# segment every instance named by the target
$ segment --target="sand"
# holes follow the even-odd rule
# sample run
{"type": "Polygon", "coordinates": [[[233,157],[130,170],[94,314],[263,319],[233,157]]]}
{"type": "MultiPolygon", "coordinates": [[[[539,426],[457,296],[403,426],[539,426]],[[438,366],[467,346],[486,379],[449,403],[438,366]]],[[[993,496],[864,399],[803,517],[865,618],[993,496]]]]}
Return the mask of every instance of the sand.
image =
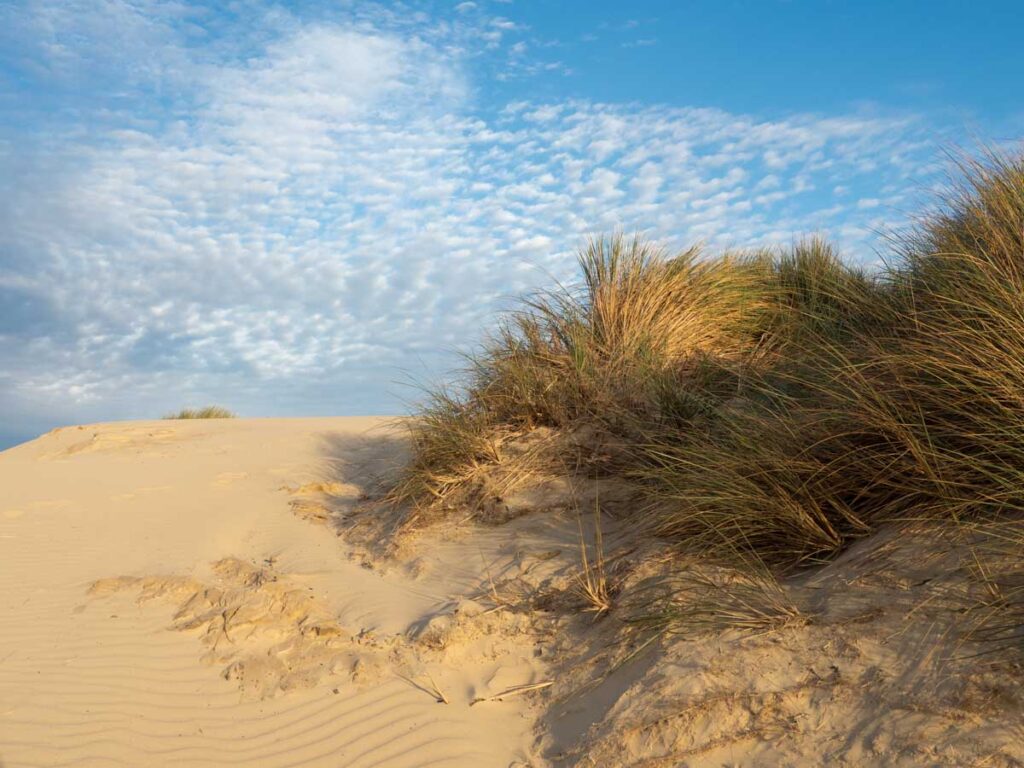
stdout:
{"type": "Polygon", "coordinates": [[[784,600],[800,608],[771,627],[664,635],[654,643],[629,628],[630,600],[666,563],[657,543],[638,540],[627,518],[602,522],[614,609],[598,617],[581,593],[580,523],[563,479],[546,477],[506,500],[490,526],[459,517],[412,536],[394,538],[381,492],[404,459],[406,443],[391,421],[369,418],[130,422],[64,428],[0,454],[0,765],[4,767],[71,765],[444,766],[1023,765],[1024,735],[1019,667],[988,656],[977,662],[959,634],[971,570],[968,555],[926,531],[884,533],[866,540],[822,570],[787,584],[784,600]]]}
{"type": "Polygon", "coordinates": [[[449,546],[434,557],[438,576],[371,571],[330,528],[295,515],[293,502],[329,492],[336,501],[355,502],[376,471],[396,462],[395,437],[376,419],[161,421],[65,428],[0,454],[0,764],[6,767],[37,765],[185,765],[504,766],[530,760],[531,725],[525,697],[468,707],[468,701],[536,680],[529,641],[502,654],[471,638],[445,657],[408,636],[480,586],[472,571],[455,565],[468,557],[480,562],[478,547],[449,546]],[[439,705],[428,691],[435,683],[451,703],[439,705]]]}

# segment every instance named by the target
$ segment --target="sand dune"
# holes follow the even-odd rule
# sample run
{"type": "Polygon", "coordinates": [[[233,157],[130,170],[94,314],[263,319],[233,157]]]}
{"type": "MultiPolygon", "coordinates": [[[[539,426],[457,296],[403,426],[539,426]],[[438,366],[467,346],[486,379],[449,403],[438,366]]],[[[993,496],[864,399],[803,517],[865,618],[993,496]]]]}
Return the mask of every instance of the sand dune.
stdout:
{"type": "Polygon", "coordinates": [[[507,765],[530,760],[531,726],[526,697],[470,708],[469,700],[538,679],[528,638],[518,648],[470,639],[457,648],[436,650],[416,641],[415,630],[481,586],[473,568],[448,568],[443,560],[466,562],[467,553],[451,543],[434,558],[434,575],[368,569],[329,526],[309,524],[292,502],[327,496],[332,504],[355,502],[397,458],[395,437],[375,419],[323,419],[111,424],[62,429],[0,455],[0,613],[0,761],[4,765],[344,765],[348,766],[507,765]],[[451,703],[439,705],[429,691],[435,683],[451,703]]]}
{"type": "MultiPolygon", "coordinates": [[[[649,645],[624,622],[641,583],[669,563],[655,542],[636,537],[625,515],[602,522],[609,577],[621,591],[611,615],[597,621],[579,592],[581,531],[566,478],[548,477],[501,501],[491,524],[469,523],[461,516],[412,536],[388,536],[389,509],[376,500],[406,455],[403,437],[381,419],[267,419],[104,424],[61,429],[0,455],[0,763],[3,767],[80,765],[169,766],[608,766],[1018,766],[1024,764],[1019,668],[996,657],[977,657],[958,635],[973,564],[969,552],[926,532],[884,532],[865,540],[826,567],[785,583],[782,599],[800,609],[769,629],[730,628],[665,636],[649,645]]],[[[735,588],[712,599],[734,600],[735,588]]]]}

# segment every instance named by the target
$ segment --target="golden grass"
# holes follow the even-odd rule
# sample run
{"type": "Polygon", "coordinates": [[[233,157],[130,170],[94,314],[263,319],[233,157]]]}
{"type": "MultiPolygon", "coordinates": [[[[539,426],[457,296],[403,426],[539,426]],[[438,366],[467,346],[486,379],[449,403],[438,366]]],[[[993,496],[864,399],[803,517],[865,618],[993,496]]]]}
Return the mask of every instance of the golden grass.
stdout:
{"type": "MultiPolygon", "coordinates": [[[[594,421],[614,432],[629,428],[633,412],[653,417],[662,411],[660,399],[678,401],[681,382],[692,374],[696,382],[709,370],[706,359],[721,359],[724,372],[751,342],[764,310],[759,289],[760,271],[754,260],[735,256],[703,261],[695,248],[673,256],[639,239],[619,235],[590,242],[578,255],[583,280],[579,287],[543,293],[525,300],[522,309],[509,317],[479,354],[471,358],[467,381],[458,392],[433,392],[410,427],[415,456],[394,494],[395,499],[433,506],[469,479],[482,464],[497,462],[500,438],[542,426],[563,428],[594,421]]],[[[705,390],[702,382],[694,392],[705,390]]]]}
{"type": "MultiPolygon", "coordinates": [[[[991,155],[960,161],[960,180],[897,246],[893,263],[875,275],[848,266],[824,240],[811,238],[781,251],[704,257],[696,248],[673,255],[639,239],[619,236],[592,241],[580,253],[581,284],[529,297],[475,358],[458,393],[435,396],[412,427],[414,456],[396,498],[430,506],[441,505],[483,468],[502,462],[502,441],[542,426],[567,431],[591,425],[616,439],[615,456],[602,470],[630,478],[644,489],[648,503],[628,510],[637,525],[675,543],[686,554],[709,555],[736,566],[793,568],[824,560],[886,522],[927,518],[958,524],[975,520],[1001,520],[1024,514],[1024,158],[991,155]]],[[[598,572],[584,550],[584,588],[593,606],[604,606],[598,572]]],[[[681,621],[703,621],[692,612],[676,612],[681,621]]],[[[753,625],[766,620],[753,610],[753,625]]],[[[739,595],[744,586],[722,587],[739,595]]],[[[790,616],[772,608],[766,616],[790,616]]]]}
{"type": "Polygon", "coordinates": [[[177,412],[165,415],[163,418],[168,420],[179,419],[210,419],[235,418],[236,414],[225,408],[214,405],[196,409],[190,408],[185,408],[177,412]]]}
{"type": "Polygon", "coordinates": [[[789,597],[771,572],[755,561],[745,558],[740,560],[751,567],[741,569],[724,569],[717,573],[685,566],[672,576],[640,590],[639,605],[628,618],[629,622],[645,628],[677,634],[691,635],[706,632],[720,632],[732,629],[751,634],[762,634],[786,627],[808,623],[808,619],[789,597]]]}
{"type": "Polygon", "coordinates": [[[604,547],[599,508],[596,508],[594,518],[593,556],[588,555],[588,551],[582,518],[578,519],[579,529],[581,571],[576,575],[574,589],[586,606],[585,610],[594,614],[595,621],[612,609],[612,590],[609,583],[605,565],[604,547]]]}
{"type": "Polygon", "coordinates": [[[970,538],[974,561],[972,584],[974,591],[967,620],[968,628],[965,637],[981,645],[982,653],[1005,657],[1021,662],[1024,643],[1024,538],[1024,518],[968,524],[965,535],[970,538]]]}

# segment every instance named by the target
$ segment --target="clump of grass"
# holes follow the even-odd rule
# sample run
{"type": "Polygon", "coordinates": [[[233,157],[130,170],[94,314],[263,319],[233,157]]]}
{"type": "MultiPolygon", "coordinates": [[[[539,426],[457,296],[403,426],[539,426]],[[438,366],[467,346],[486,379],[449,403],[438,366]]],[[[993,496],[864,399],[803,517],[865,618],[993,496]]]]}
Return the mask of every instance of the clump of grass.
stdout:
{"type": "Polygon", "coordinates": [[[990,654],[1019,663],[1024,662],[1024,568],[1024,518],[992,522],[970,523],[964,525],[974,559],[972,579],[974,590],[970,595],[968,625],[964,638],[979,645],[981,654],[990,654]]]}
{"type": "Polygon", "coordinates": [[[690,635],[736,630],[754,634],[762,634],[807,623],[809,619],[790,597],[774,575],[764,564],[739,554],[736,568],[705,568],[686,566],[673,574],[641,589],[629,621],[633,625],[652,632],[690,635]]]}
{"type": "Polygon", "coordinates": [[[620,237],[592,242],[579,256],[583,282],[579,289],[544,293],[534,297],[502,327],[498,335],[473,362],[469,406],[486,411],[495,422],[519,428],[540,426],[565,427],[582,420],[607,417],[627,405],[642,407],[650,394],[642,383],[702,352],[713,350],[725,353],[740,346],[739,329],[746,313],[740,282],[726,261],[700,261],[696,249],[673,256],[637,239],[630,241],[620,237]]]}
{"type": "Polygon", "coordinates": [[[798,357],[825,338],[837,342],[846,342],[876,325],[878,309],[886,302],[886,291],[881,281],[864,270],[844,262],[835,247],[820,237],[815,236],[796,242],[789,250],[761,255],[770,318],[768,331],[773,344],[790,346],[798,357]]]}
{"type": "MultiPolygon", "coordinates": [[[[956,523],[1024,517],[1024,157],[989,156],[960,162],[960,180],[897,246],[894,262],[876,274],[848,266],[824,240],[811,238],[781,251],[704,257],[695,248],[673,256],[646,242],[619,236],[593,241],[580,254],[581,284],[527,298],[472,363],[460,394],[436,397],[413,425],[414,457],[397,497],[431,505],[440,504],[483,467],[502,461],[502,442],[541,426],[564,432],[592,424],[615,438],[615,457],[602,470],[627,476],[644,488],[649,503],[630,510],[638,525],[676,543],[687,554],[709,555],[740,569],[751,561],[785,569],[818,562],[888,522],[925,518],[956,523]]],[[[701,621],[683,611],[679,620],[701,621]]]]}
{"type": "Polygon", "coordinates": [[[684,550],[731,560],[736,550],[756,553],[772,564],[793,565],[835,552],[842,546],[846,532],[863,527],[833,490],[813,481],[822,469],[820,462],[802,452],[805,438],[796,425],[777,413],[767,411],[721,415],[711,434],[660,437],[646,449],[645,464],[634,473],[644,482],[651,503],[648,523],[655,534],[677,543],[684,550]]]}
{"type": "Polygon", "coordinates": [[[897,276],[904,302],[899,334],[877,365],[888,375],[881,377],[882,395],[903,415],[915,459],[913,469],[901,475],[897,493],[913,494],[924,507],[955,517],[1024,512],[1024,158],[1010,159],[993,156],[983,161],[962,161],[963,180],[905,242],[903,262],[897,276]]]}
{"type": "Polygon", "coordinates": [[[430,399],[408,425],[412,444],[412,459],[393,493],[400,498],[425,498],[442,499],[451,490],[467,479],[480,464],[495,462],[501,457],[491,418],[481,409],[471,408],[447,392],[439,391],[430,395],[430,399]]]}
{"type": "Polygon", "coordinates": [[[525,432],[540,426],[565,429],[591,421],[614,433],[628,429],[636,414],[656,415],[669,378],[678,389],[691,372],[698,373],[709,356],[725,360],[738,359],[753,337],[761,312],[757,270],[749,260],[737,257],[702,260],[696,248],[672,255],[650,243],[620,235],[591,241],[578,255],[582,278],[579,287],[542,293],[525,300],[522,309],[510,316],[480,353],[471,358],[466,385],[459,394],[434,393],[411,426],[414,457],[394,496],[399,499],[434,505],[473,473],[480,463],[497,459],[492,437],[525,432]]]}
{"type": "Polygon", "coordinates": [[[679,543],[683,548],[732,560],[738,551],[776,565],[802,564],[839,551],[849,539],[870,529],[857,502],[861,477],[835,472],[832,461],[843,453],[834,439],[850,440],[857,427],[831,397],[837,372],[854,363],[849,355],[863,356],[860,340],[885,323],[889,300],[882,282],[844,264],[830,246],[818,239],[809,239],[782,253],[758,255],[764,309],[758,345],[751,348],[740,369],[741,384],[728,397],[705,388],[706,407],[698,420],[692,412],[677,428],[648,430],[647,440],[633,448],[636,465],[630,472],[642,480],[652,503],[648,517],[654,532],[679,543]]]}
{"type": "Polygon", "coordinates": [[[773,321],[775,353],[768,368],[747,382],[745,399],[716,411],[709,427],[699,433],[657,436],[643,473],[657,502],[656,530],[689,546],[727,552],[736,547],[778,564],[800,564],[831,555],[883,523],[921,517],[944,520],[992,519],[1024,512],[1024,239],[1024,162],[991,157],[987,163],[970,162],[962,168],[965,181],[903,241],[899,260],[875,280],[848,269],[818,245],[773,263],[779,308],[773,321]]]}
{"type": "Polygon", "coordinates": [[[581,571],[576,575],[574,587],[576,593],[584,602],[586,611],[593,613],[595,620],[608,613],[612,607],[612,588],[610,587],[605,565],[603,537],[601,527],[599,506],[595,511],[594,518],[593,557],[589,556],[583,525],[582,517],[578,518],[579,530],[581,571]]]}
{"type": "Polygon", "coordinates": [[[729,254],[704,259],[695,248],[673,256],[635,238],[615,237],[591,242],[580,254],[581,285],[529,298],[471,364],[469,378],[461,394],[436,393],[411,424],[414,457],[393,496],[421,507],[443,505],[485,467],[502,461],[501,441],[540,426],[566,431],[590,423],[617,437],[619,471],[643,482],[652,503],[642,522],[655,532],[701,551],[758,550],[769,562],[799,562],[841,549],[848,536],[868,529],[847,500],[848,492],[827,483],[822,452],[804,455],[804,448],[832,428],[843,428],[822,404],[820,377],[832,378],[841,361],[827,351],[853,345],[858,335],[885,322],[890,302],[883,282],[845,264],[825,241],[811,237],[780,253],[729,254]]]}
{"type": "Polygon", "coordinates": [[[212,419],[235,418],[236,414],[229,410],[219,406],[208,406],[196,409],[190,408],[185,408],[179,411],[165,415],[163,418],[168,420],[177,419],[212,419]]]}
{"type": "Polygon", "coordinates": [[[963,181],[903,242],[899,261],[887,272],[888,300],[875,303],[879,322],[865,327],[842,345],[827,340],[820,344],[818,375],[809,390],[815,408],[833,414],[802,454],[820,464],[816,477],[845,488],[844,497],[858,519],[870,524],[916,516],[953,521],[996,518],[1024,513],[1024,317],[1024,161],[995,158],[963,164],[963,181]]]}

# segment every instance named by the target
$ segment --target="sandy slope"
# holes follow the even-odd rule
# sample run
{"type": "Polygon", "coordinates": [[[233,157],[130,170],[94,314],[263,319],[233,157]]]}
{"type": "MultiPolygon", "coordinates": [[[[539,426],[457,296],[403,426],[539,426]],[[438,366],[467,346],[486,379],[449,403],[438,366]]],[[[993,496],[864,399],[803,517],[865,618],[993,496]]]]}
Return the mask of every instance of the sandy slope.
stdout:
{"type": "Polygon", "coordinates": [[[154,421],[65,428],[0,455],[0,764],[7,768],[32,765],[505,766],[530,759],[529,696],[468,706],[470,700],[540,679],[529,637],[494,640],[471,633],[458,643],[430,642],[431,618],[479,608],[459,599],[480,589],[481,558],[491,557],[485,544],[447,543],[412,567],[369,570],[328,526],[314,524],[318,498],[328,498],[334,508],[355,502],[402,453],[394,436],[375,418],[290,420],[154,421]],[[438,705],[429,691],[435,683],[451,703],[438,705]]]}
{"type": "MultiPolygon", "coordinates": [[[[462,509],[451,510],[451,521],[408,536],[387,535],[393,510],[373,502],[404,457],[405,444],[397,432],[375,418],[140,422],[65,428],[0,455],[0,767],[37,765],[490,766],[631,766],[1024,766],[1024,671],[1013,657],[992,656],[964,637],[981,584],[972,545],[928,526],[878,532],[823,568],[796,575],[777,588],[784,613],[733,583],[718,593],[677,579],[714,567],[665,557],[665,544],[636,536],[631,490],[536,475],[514,492],[490,493],[480,515],[493,524],[466,523],[462,509]],[[684,610],[721,610],[741,621],[700,631],[684,623],[654,641],[630,623],[654,586],[669,584],[684,610]],[[591,517],[600,489],[611,610],[598,620],[580,591],[580,538],[594,542],[591,517]]],[[[1003,576],[1020,582],[1019,552],[1009,552],[1003,576]]],[[[509,457],[545,435],[539,430],[502,449],[509,457]]]]}

